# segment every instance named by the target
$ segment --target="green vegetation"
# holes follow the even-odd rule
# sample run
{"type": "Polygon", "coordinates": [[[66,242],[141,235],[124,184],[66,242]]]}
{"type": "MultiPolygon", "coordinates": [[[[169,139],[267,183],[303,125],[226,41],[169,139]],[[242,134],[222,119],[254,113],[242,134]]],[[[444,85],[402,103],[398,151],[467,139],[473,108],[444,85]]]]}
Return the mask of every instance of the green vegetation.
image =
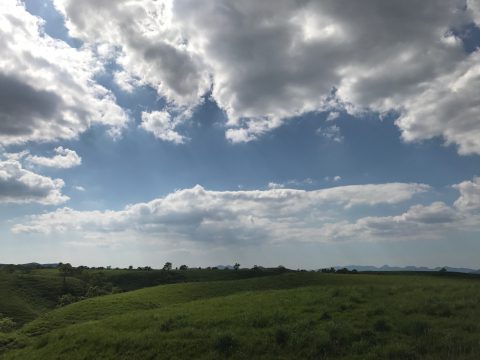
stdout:
{"type": "MultiPolygon", "coordinates": [[[[4,359],[218,359],[433,359],[478,359],[480,352],[479,332],[480,328],[480,278],[445,274],[359,274],[296,272],[281,273],[276,270],[260,270],[254,270],[168,270],[177,276],[183,274],[182,283],[157,286],[133,291],[90,298],[48,311],[15,331],[11,331],[11,327],[0,334],[0,348],[4,359]],[[253,273],[263,272],[271,276],[252,277],[253,273]],[[214,281],[223,277],[229,278],[222,281],[214,281]]],[[[124,282],[131,287],[135,279],[116,281],[111,279],[127,273],[145,274],[149,271],[127,270],[107,270],[103,272],[115,287],[124,282]]]]}
{"type": "Polygon", "coordinates": [[[17,325],[21,325],[34,319],[49,310],[88,298],[139,289],[157,285],[190,282],[228,280],[242,279],[276,274],[286,271],[281,269],[265,269],[261,272],[245,269],[238,271],[222,271],[213,269],[163,270],[153,270],[149,267],[134,270],[102,268],[73,267],[69,264],[61,264],[56,268],[36,268],[9,265],[0,267],[0,313],[12,319],[17,325]]]}

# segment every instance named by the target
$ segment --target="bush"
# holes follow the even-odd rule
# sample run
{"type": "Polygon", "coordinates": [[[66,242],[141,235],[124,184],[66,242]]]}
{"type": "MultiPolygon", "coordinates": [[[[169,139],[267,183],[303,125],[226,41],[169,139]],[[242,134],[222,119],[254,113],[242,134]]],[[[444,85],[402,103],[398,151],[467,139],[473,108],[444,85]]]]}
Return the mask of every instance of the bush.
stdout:
{"type": "Polygon", "coordinates": [[[403,332],[408,335],[415,337],[426,336],[431,331],[431,327],[430,325],[427,321],[421,320],[413,320],[406,324],[403,329],[403,332]]]}
{"type": "Polygon", "coordinates": [[[68,305],[77,301],[79,300],[74,296],[73,295],[68,293],[68,294],[61,295],[58,301],[58,306],[61,307],[68,305]]]}
{"type": "Polygon", "coordinates": [[[109,294],[109,292],[99,286],[90,286],[87,290],[85,295],[87,298],[100,296],[109,294]]]}
{"type": "Polygon", "coordinates": [[[322,314],[320,319],[323,320],[329,320],[333,317],[327,312],[323,312],[323,314],[322,314]]]}
{"type": "Polygon", "coordinates": [[[275,333],[275,340],[277,344],[278,345],[283,347],[284,346],[288,343],[290,336],[288,332],[286,330],[282,329],[277,329],[275,333]]]}
{"type": "Polygon", "coordinates": [[[373,326],[374,330],[378,332],[386,332],[390,330],[391,328],[391,327],[385,319],[380,319],[376,321],[373,326]]]}
{"type": "Polygon", "coordinates": [[[222,334],[215,339],[214,344],[214,348],[219,352],[227,356],[234,352],[238,345],[238,344],[234,337],[230,334],[222,334]]]}
{"type": "Polygon", "coordinates": [[[8,332],[13,330],[16,326],[16,324],[14,320],[8,317],[3,317],[0,313],[0,332],[8,332]]]}

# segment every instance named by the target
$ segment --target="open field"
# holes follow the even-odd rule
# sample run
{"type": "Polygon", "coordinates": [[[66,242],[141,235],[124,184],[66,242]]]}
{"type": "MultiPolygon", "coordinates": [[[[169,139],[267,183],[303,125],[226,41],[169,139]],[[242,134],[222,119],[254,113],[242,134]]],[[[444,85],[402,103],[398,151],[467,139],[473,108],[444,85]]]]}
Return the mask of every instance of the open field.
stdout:
{"type": "Polygon", "coordinates": [[[280,275],[247,279],[186,283],[157,286],[134,291],[86,299],[45,313],[16,331],[2,335],[3,358],[8,359],[188,359],[192,358],[273,359],[325,359],[329,358],[352,359],[477,359],[480,352],[479,324],[480,314],[480,283],[478,278],[446,275],[440,276],[413,274],[330,274],[295,272],[280,275]]]}

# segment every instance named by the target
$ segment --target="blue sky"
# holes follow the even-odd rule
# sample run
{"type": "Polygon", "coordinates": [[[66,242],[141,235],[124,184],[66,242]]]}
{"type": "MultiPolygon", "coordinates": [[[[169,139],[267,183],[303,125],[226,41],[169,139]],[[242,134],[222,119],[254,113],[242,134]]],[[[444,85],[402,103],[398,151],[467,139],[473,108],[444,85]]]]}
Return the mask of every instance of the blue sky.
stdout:
{"type": "Polygon", "coordinates": [[[8,100],[0,103],[2,158],[0,192],[0,263],[69,261],[75,264],[126,266],[161,266],[166,260],[196,266],[239,262],[247,266],[255,264],[313,268],[347,264],[453,266],[480,267],[475,255],[480,249],[478,227],[480,216],[480,72],[480,6],[476,0],[446,2],[440,7],[427,0],[423,13],[414,2],[392,2],[390,7],[379,7],[375,0],[342,8],[330,0],[300,5],[285,1],[279,5],[212,1],[200,12],[191,1],[100,4],[94,1],[48,0],[5,3],[0,10],[5,43],[0,64],[0,91],[8,100]],[[375,26],[384,26],[382,37],[375,26]]]}

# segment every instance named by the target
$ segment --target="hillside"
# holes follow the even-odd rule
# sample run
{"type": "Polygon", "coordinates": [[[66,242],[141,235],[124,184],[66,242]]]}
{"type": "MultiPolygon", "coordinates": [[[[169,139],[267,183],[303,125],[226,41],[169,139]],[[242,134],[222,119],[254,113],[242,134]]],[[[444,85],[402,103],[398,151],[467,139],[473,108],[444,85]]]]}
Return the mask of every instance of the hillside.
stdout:
{"type": "Polygon", "coordinates": [[[65,294],[69,294],[78,299],[87,296],[107,295],[113,292],[124,292],[158,285],[188,282],[232,280],[266,276],[281,273],[278,269],[267,269],[260,271],[242,270],[236,271],[206,270],[190,269],[186,271],[138,270],[108,269],[77,269],[64,280],[58,269],[34,269],[21,266],[12,271],[0,270],[0,314],[13,319],[17,325],[21,325],[34,319],[41,314],[58,306],[60,297],[65,294]]]}
{"type": "Polygon", "coordinates": [[[84,291],[84,282],[75,278],[69,278],[67,282],[67,288],[65,289],[62,278],[57,271],[43,270],[34,270],[28,273],[23,273],[18,271],[11,273],[0,271],[0,309],[0,313],[5,316],[12,318],[18,325],[32,320],[42,313],[53,308],[57,305],[59,297],[66,291],[78,296],[84,291]]]}
{"type": "Polygon", "coordinates": [[[358,359],[476,359],[480,349],[478,338],[480,311],[480,285],[478,278],[420,275],[357,275],[305,273],[291,273],[278,276],[239,280],[166,285],[84,300],[49,312],[25,326],[16,333],[3,335],[4,359],[179,359],[202,358],[264,359],[333,358],[358,359]]]}

